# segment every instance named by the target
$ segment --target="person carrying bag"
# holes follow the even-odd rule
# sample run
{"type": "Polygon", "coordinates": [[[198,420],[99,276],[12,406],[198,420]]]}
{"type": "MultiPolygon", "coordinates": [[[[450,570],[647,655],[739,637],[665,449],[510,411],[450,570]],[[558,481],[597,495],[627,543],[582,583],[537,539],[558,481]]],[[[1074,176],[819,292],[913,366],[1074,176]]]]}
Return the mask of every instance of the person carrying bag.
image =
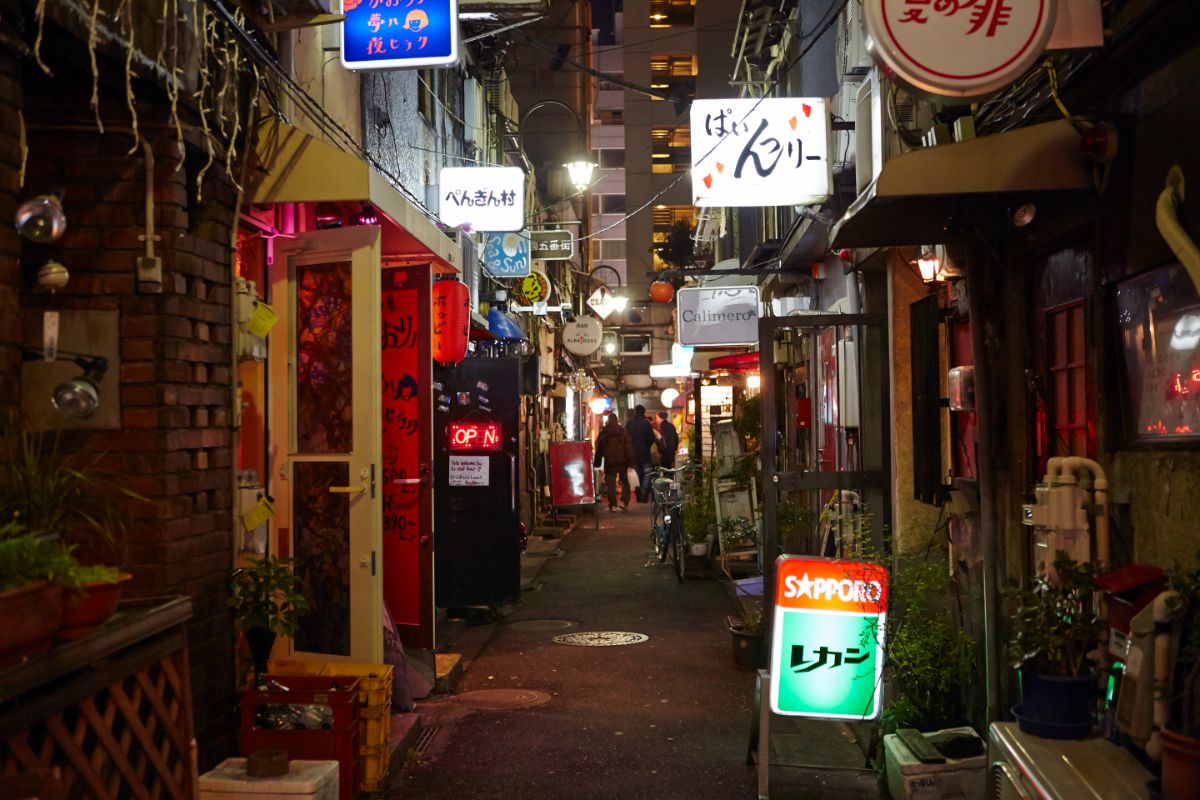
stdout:
{"type": "Polygon", "coordinates": [[[634,457],[632,443],[628,433],[620,424],[616,414],[610,414],[596,441],[596,450],[594,458],[594,467],[603,464],[609,511],[627,511],[631,492],[629,475],[634,463],[634,457]],[[619,479],[621,486],[620,505],[618,510],[617,483],[619,479]]]}

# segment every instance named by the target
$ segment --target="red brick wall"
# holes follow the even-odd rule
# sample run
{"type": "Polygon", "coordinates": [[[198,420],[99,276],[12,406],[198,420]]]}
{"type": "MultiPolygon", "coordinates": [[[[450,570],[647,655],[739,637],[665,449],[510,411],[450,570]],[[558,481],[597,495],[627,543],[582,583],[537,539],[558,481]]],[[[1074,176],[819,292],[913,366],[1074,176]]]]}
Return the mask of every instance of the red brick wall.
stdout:
{"type": "MultiPolygon", "coordinates": [[[[18,112],[22,105],[21,64],[6,48],[0,46],[0,425],[11,421],[20,403],[19,381],[20,359],[18,344],[20,337],[20,301],[18,289],[20,238],[10,221],[14,218],[18,204],[17,179],[20,158],[18,112]]],[[[0,30],[7,31],[6,23],[0,30]]]]}

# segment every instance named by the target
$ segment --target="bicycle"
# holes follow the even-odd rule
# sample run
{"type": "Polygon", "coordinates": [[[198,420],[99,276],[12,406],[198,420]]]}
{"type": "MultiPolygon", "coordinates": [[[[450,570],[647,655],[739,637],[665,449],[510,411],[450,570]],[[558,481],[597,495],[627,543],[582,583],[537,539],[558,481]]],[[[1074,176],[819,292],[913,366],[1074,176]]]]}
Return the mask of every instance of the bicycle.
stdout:
{"type": "Polygon", "coordinates": [[[680,474],[696,470],[695,465],[686,465],[673,469],[657,468],[651,481],[651,495],[652,501],[650,531],[650,538],[660,564],[671,558],[678,581],[682,583],[685,579],[685,558],[688,548],[683,522],[683,496],[678,478],[680,474]]]}

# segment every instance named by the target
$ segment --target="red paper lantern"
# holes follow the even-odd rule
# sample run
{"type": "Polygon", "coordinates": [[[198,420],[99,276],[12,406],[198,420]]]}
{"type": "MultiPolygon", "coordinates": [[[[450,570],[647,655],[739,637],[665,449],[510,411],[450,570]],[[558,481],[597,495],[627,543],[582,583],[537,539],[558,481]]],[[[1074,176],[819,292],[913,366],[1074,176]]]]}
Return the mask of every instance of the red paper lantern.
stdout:
{"type": "Polygon", "coordinates": [[[649,287],[649,296],[654,302],[663,303],[671,302],[673,298],[675,289],[672,284],[666,281],[659,280],[652,283],[649,287]]]}
{"type": "Polygon", "coordinates": [[[446,365],[460,363],[466,356],[469,336],[470,316],[470,289],[464,282],[453,280],[441,280],[432,285],[432,350],[433,360],[446,365]]]}

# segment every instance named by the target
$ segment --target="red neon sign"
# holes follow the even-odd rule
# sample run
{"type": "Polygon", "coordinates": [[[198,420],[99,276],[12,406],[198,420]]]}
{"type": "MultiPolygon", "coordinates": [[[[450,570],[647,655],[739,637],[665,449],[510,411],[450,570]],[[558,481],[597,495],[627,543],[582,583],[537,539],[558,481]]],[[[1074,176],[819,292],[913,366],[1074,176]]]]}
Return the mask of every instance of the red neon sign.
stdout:
{"type": "Polygon", "coordinates": [[[502,447],[501,432],[501,425],[494,423],[477,423],[455,422],[449,424],[449,445],[451,450],[498,450],[502,447]]]}

